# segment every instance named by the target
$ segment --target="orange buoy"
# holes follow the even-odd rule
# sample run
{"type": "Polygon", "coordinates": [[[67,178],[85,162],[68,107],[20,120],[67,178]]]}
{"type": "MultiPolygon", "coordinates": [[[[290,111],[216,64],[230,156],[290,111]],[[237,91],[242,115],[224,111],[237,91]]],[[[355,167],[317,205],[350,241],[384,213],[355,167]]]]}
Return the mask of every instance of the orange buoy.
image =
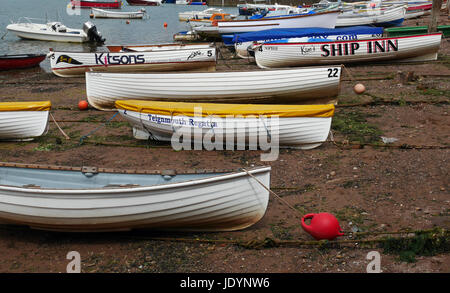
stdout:
{"type": "Polygon", "coordinates": [[[164,27],[166,28],[167,27],[167,23],[165,21],[164,23],[164,27]]]}
{"type": "Polygon", "coordinates": [[[354,87],[354,91],[356,94],[360,94],[364,93],[366,89],[364,85],[360,83],[356,84],[354,87]]]}
{"type": "Polygon", "coordinates": [[[87,101],[83,100],[81,100],[78,105],[78,107],[80,110],[84,110],[88,109],[88,105],[89,106],[87,101]]]}

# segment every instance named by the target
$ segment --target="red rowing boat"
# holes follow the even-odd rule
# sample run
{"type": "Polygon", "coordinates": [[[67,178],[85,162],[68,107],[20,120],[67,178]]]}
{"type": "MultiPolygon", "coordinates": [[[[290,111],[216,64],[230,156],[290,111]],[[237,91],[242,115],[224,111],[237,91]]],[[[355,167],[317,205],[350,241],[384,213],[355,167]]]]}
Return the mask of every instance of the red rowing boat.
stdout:
{"type": "Polygon", "coordinates": [[[20,69],[32,67],[39,65],[46,57],[46,54],[20,54],[18,55],[6,55],[0,56],[0,70],[20,69]]]}
{"type": "Polygon", "coordinates": [[[122,0],[105,1],[87,0],[71,0],[71,4],[73,8],[77,7],[82,8],[99,8],[116,9],[120,9],[122,5],[122,0]]]}

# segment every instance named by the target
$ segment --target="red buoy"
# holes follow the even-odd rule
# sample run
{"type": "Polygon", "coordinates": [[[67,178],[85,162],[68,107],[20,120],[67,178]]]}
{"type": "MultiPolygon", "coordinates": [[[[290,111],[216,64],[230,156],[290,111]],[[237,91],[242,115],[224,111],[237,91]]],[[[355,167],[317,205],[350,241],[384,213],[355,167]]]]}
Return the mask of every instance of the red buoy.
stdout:
{"type": "Polygon", "coordinates": [[[84,110],[88,109],[88,105],[89,106],[87,101],[83,100],[81,100],[78,105],[78,107],[80,110],[84,110]]]}
{"type": "Polygon", "coordinates": [[[321,213],[315,214],[311,213],[306,215],[302,217],[301,222],[302,227],[305,231],[311,235],[317,240],[324,240],[322,239],[332,240],[339,236],[343,236],[344,234],[341,229],[337,219],[334,215],[327,213],[321,213]],[[306,219],[311,219],[309,226],[305,222],[306,219]]]}

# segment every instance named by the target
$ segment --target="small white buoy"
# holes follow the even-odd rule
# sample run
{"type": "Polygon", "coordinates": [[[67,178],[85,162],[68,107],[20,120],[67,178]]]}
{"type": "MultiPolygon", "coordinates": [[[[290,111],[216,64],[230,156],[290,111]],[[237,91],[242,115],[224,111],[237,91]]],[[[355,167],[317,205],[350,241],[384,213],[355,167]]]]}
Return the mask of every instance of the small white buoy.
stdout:
{"type": "Polygon", "coordinates": [[[356,94],[360,94],[364,93],[366,89],[364,85],[360,83],[356,84],[354,87],[354,91],[356,94]]]}

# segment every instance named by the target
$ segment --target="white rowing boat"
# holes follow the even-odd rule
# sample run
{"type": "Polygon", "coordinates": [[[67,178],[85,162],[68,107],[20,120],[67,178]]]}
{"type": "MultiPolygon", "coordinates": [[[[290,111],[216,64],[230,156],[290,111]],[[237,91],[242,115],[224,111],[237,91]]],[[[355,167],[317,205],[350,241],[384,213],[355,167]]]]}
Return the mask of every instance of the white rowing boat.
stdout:
{"type": "Polygon", "coordinates": [[[255,60],[257,65],[261,68],[274,68],[296,66],[331,64],[337,64],[357,62],[367,62],[386,61],[390,60],[407,62],[426,61],[436,60],[442,37],[442,33],[431,33],[433,34],[417,35],[398,37],[378,38],[366,40],[336,41],[296,43],[294,42],[275,42],[265,43],[255,50],[255,60]]]}
{"type": "Polygon", "coordinates": [[[341,66],[334,66],[330,67],[313,67],[292,69],[225,72],[187,73],[169,73],[161,74],[157,73],[135,74],[104,73],[86,72],[86,90],[89,104],[100,110],[114,110],[114,101],[128,99],[170,101],[199,102],[246,103],[311,103],[316,104],[320,102],[329,101],[336,97],[339,91],[341,66]]]}
{"type": "Polygon", "coordinates": [[[49,112],[51,108],[51,104],[50,101],[44,101],[42,102],[0,102],[0,140],[31,140],[44,134],[48,128],[48,124],[49,112]]]}
{"type": "Polygon", "coordinates": [[[194,30],[198,33],[205,36],[216,36],[224,34],[230,34],[244,32],[248,32],[265,30],[277,28],[277,29],[288,28],[308,28],[312,27],[327,28],[335,28],[337,18],[340,12],[338,11],[328,11],[326,12],[322,12],[311,14],[294,15],[290,16],[284,16],[265,18],[242,20],[219,21],[210,27],[205,26],[195,27],[194,30]]]}
{"type": "Polygon", "coordinates": [[[82,75],[88,70],[102,72],[132,72],[155,71],[192,71],[197,70],[214,71],[216,63],[216,51],[215,47],[209,46],[205,47],[183,48],[173,49],[169,47],[165,47],[165,49],[139,52],[134,51],[122,52],[97,52],[93,53],[81,52],[64,52],[50,51],[49,55],[52,72],[56,75],[63,77],[70,77],[82,75]]]}
{"type": "Polygon", "coordinates": [[[394,26],[398,26],[402,24],[404,20],[406,12],[406,5],[396,5],[391,7],[386,8],[382,8],[371,10],[363,10],[365,11],[353,10],[344,12],[338,16],[336,23],[336,27],[340,27],[362,25],[372,25],[386,27],[394,26]]]}
{"type": "Polygon", "coordinates": [[[90,17],[93,18],[102,18],[123,19],[143,19],[146,13],[146,10],[143,8],[138,11],[126,12],[121,12],[111,11],[95,8],[91,8],[91,13],[90,17]]]}
{"type": "Polygon", "coordinates": [[[174,171],[154,172],[156,171],[116,170],[85,167],[39,166],[27,164],[16,164],[0,163],[0,221],[4,224],[26,225],[36,229],[70,232],[90,232],[121,231],[135,229],[177,230],[200,231],[229,231],[247,228],[260,220],[264,215],[268,205],[269,193],[261,184],[270,187],[270,167],[254,168],[248,171],[254,178],[243,171],[232,172],[214,171],[210,173],[202,172],[190,174],[178,174],[174,171]]]}
{"type": "Polygon", "coordinates": [[[167,102],[132,100],[120,100],[114,103],[120,114],[133,126],[133,134],[136,139],[170,141],[177,135],[190,142],[199,143],[204,142],[206,137],[215,144],[218,149],[223,149],[224,143],[237,145],[238,149],[255,148],[263,141],[262,137],[270,137],[271,142],[277,146],[286,146],[304,149],[310,149],[320,146],[327,138],[330,130],[332,117],[334,113],[334,104],[318,105],[267,105],[245,104],[227,104],[167,102]]]}

